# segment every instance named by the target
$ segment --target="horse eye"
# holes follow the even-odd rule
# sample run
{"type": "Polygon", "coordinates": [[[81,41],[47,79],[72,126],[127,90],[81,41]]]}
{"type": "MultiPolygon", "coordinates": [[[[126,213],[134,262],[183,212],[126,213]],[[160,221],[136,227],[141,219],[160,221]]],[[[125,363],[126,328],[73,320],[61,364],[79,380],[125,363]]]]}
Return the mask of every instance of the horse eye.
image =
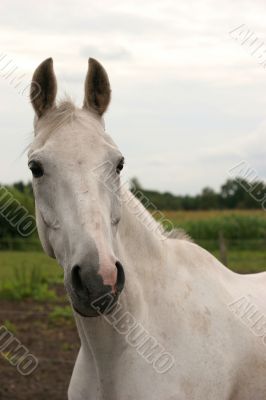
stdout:
{"type": "Polygon", "coordinates": [[[30,170],[32,171],[32,173],[33,177],[38,178],[42,177],[44,174],[43,168],[41,164],[39,162],[35,161],[30,161],[28,165],[30,170]]]}
{"type": "Polygon", "coordinates": [[[124,166],[124,158],[122,158],[119,162],[116,168],[117,175],[118,173],[119,175],[122,170],[124,166]]]}

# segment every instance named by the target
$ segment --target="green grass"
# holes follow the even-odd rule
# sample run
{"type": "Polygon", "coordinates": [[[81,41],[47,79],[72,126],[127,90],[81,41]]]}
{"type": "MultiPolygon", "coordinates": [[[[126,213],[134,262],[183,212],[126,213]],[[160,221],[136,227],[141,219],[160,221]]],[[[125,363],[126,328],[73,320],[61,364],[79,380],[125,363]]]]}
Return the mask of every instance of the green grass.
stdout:
{"type": "Polygon", "coordinates": [[[59,320],[59,321],[62,319],[66,321],[67,320],[73,320],[73,312],[71,306],[63,306],[65,307],[60,306],[56,306],[53,310],[49,315],[49,319],[52,321],[59,320]]]}
{"type": "Polygon", "coordinates": [[[250,216],[254,217],[258,217],[261,219],[266,219],[266,212],[260,208],[256,210],[211,210],[189,211],[173,211],[163,210],[162,212],[165,216],[165,217],[170,219],[173,223],[178,225],[184,223],[182,222],[201,221],[208,220],[219,217],[229,217],[233,216],[242,217],[250,216]]]}
{"type": "Polygon", "coordinates": [[[35,267],[38,267],[40,270],[43,277],[44,275],[49,283],[57,283],[62,282],[63,278],[63,269],[59,267],[56,261],[52,259],[47,256],[42,252],[36,252],[6,251],[2,251],[0,254],[0,281],[5,280],[12,280],[14,273],[14,268],[24,268],[30,270],[35,267]]]}
{"type": "MultiPolygon", "coordinates": [[[[221,230],[225,240],[227,251],[227,263],[229,268],[240,273],[250,273],[266,271],[266,212],[259,210],[227,210],[223,211],[163,211],[164,215],[172,221],[176,227],[184,227],[197,243],[211,252],[219,259],[220,255],[218,238],[221,230]]],[[[2,287],[2,298],[21,298],[30,297],[39,300],[53,297],[50,290],[54,283],[63,283],[63,269],[59,267],[56,261],[46,256],[43,252],[35,251],[0,251],[0,287],[2,287]]],[[[60,307],[55,309],[49,319],[56,320],[61,318],[68,319],[72,315],[71,308],[60,307]]]]}
{"type": "Polygon", "coordinates": [[[186,230],[197,243],[215,255],[218,259],[220,258],[219,245],[219,237],[222,232],[226,244],[227,252],[227,263],[229,268],[240,273],[252,273],[266,271],[266,212],[262,210],[208,210],[206,211],[163,211],[163,214],[173,223],[175,227],[181,227],[186,230]]]}
{"type": "Polygon", "coordinates": [[[245,211],[230,211],[210,211],[190,212],[186,213],[182,212],[163,212],[166,218],[170,220],[174,225],[176,227],[180,227],[187,231],[195,240],[218,240],[220,234],[222,231],[224,237],[231,240],[252,240],[257,239],[259,240],[266,239],[266,212],[255,210],[255,212],[249,211],[249,213],[245,211]]]}
{"type": "Polygon", "coordinates": [[[30,298],[39,301],[53,300],[57,298],[54,290],[51,290],[50,286],[55,283],[63,283],[63,272],[56,262],[48,257],[44,253],[38,252],[4,252],[0,252],[0,299],[19,300],[30,298]]]}
{"type": "Polygon", "coordinates": [[[43,271],[37,266],[30,268],[26,268],[24,266],[13,268],[13,274],[11,278],[2,280],[0,286],[0,299],[17,300],[21,300],[29,298],[37,301],[52,300],[56,299],[56,295],[53,290],[49,289],[48,284],[47,276],[43,274],[43,271]]]}
{"type": "MultiPolygon", "coordinates": [[[[249,273],[255,273],[262,272],[266,271],[266,256],[265,251],[249,250],[235,250],[233,249],[228,251],[227,258],[227,266],[232,270],[238,273],[246,274],[249,273]]],[[[220,255],[218,250],[216,250],[211,252],[220,260],[220,255]]]]}
{"type": "Polygon", "coordinates": [[[7,329],[7,330],[15,335],[17,333],[17,329],[16,325],[11,322],[12,321],[6,320],[5,320],[2,325],[3,326],[7,329]]]}

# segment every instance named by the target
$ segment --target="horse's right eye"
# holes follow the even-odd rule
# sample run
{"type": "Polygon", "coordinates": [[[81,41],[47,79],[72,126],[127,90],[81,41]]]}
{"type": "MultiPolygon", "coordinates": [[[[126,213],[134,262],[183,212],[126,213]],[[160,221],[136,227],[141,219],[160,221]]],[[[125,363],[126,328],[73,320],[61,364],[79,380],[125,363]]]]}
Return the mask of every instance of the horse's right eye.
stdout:
{"type": "Polygon", "coordinates": [[[32,171],[32,173],[33,177],[38,178],[42,177],[44,175],[44,171],[42,166],[40,162],[34,161],[30,161],[28,165],[30,170],[32,171]]]}
{"type": "Polygon", "coordinates": [[[119,175],[122,170],[124,166],[124,158],[125,157],[121,158],[116,168],[117,175],[118,173],[119,175]]]}

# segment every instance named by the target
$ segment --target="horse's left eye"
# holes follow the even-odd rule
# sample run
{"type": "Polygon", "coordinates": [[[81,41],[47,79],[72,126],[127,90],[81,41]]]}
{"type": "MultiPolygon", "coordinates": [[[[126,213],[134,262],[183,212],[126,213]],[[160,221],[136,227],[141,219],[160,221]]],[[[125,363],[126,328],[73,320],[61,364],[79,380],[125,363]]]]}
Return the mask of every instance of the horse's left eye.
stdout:
{"type": "Polygon", "coordinates": [[[124,158],[122,158],[119,162],[116,168],[117,175],[118,173],[119,175],[122,170],[124,166],[124,158]]]}
{"type": "Polygon", "coordinates": [[[28,165],[30,170],[32,171],[33,177],[38,178],[42,177],[44,174],[43,168],[41,164],[39,162],[35,161],[30,161],[28,165]]]}

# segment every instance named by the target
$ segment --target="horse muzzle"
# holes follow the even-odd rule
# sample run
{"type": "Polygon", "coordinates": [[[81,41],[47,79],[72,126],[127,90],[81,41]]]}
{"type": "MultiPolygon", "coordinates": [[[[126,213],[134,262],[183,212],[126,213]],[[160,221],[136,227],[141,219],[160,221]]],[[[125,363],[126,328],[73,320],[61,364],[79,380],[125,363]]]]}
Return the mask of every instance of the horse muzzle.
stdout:
{"type": "Polygon", "coordinates": [[[94,269],[88,266],[77,265],[73,266],[66,282],[66,287],[74,309],[78,314],[84,317],[95,317],[110,313],[114,308],[125,284],[125,276],[124,269],[121,263],[117,261],[115,264],[114,284],[106,284],[103,278],[97,269],[94,269]]]}

